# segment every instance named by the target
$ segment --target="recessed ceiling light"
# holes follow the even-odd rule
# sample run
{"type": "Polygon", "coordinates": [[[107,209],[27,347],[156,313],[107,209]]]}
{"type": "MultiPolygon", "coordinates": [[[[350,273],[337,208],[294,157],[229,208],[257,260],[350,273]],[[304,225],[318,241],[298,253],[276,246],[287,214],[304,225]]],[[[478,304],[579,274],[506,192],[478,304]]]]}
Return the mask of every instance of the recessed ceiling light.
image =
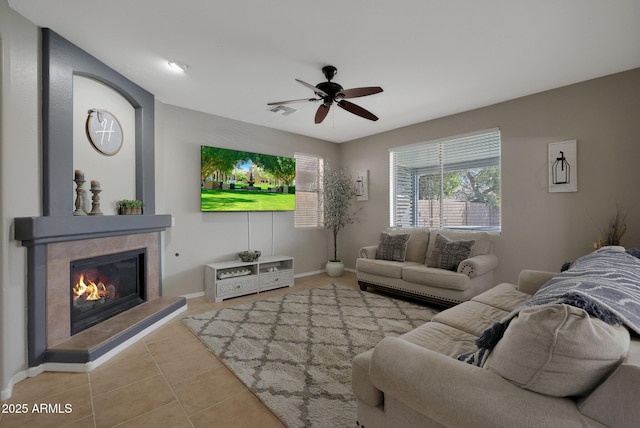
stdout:
{"type": "Polygon", "coordinates": [[[188,65],[182,62],[178,61],[169,61],[168,64],[170,68],[176,71],[184,73],[190,68],[188,65]]]}

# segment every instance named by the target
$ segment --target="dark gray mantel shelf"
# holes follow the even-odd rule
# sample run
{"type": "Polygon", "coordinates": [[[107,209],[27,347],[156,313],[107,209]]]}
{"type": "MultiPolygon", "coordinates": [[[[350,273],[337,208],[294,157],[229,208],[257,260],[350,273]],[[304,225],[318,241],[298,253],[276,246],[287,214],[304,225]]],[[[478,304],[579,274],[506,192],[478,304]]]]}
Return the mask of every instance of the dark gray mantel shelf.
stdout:
{"type": "Polygon", "coordinates": [[[55,242],[61,242],[102,237],[162,231],[171,226],[171,215],[118,215],[96,216],[51,216],[15,218],[15,240],[22,240],[22,245],[27,247],[55,242]]]}

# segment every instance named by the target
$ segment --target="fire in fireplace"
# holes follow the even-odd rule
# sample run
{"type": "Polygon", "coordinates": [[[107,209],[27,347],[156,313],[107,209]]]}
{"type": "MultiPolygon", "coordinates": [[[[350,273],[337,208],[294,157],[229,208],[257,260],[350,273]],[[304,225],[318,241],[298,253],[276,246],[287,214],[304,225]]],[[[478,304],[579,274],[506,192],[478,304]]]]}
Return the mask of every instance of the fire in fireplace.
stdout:
{"type": "Polygon", "coordinates": [[[119,297],[115,285],[110,283],[107,285],[99,279],[97,285],[93,280],[87,279],[85,283],[85,273],[82,272],[72,289],[73,295],[74,306],[80,306],[86,304],[84,302],[95,301],[101,304],[105,302],[119,297]]]}
{"type": "Polygon", "coordinates": [[[72,261],[70,264],[71,270],[71,288],[70,292],[71,306],[71,335],[75,334],[140,304],[146,300],[146,271],[145,266],[146,248],[72,261]]]}

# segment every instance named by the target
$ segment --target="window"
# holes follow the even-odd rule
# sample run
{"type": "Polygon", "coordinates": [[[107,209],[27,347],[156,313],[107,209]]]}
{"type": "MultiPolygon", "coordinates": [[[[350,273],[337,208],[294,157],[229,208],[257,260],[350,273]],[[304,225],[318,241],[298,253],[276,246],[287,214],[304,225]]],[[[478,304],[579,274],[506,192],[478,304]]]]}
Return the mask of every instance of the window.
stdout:
{"type": "Polygon", "coordinates": [[[295,154],[296,164],[296,209],[294,219],[294,224],[296,228],[309,228],[322,227],[323,221],[320,209],[321,185],[321,180],[324,162],[322,158],[314,155],[299,154],[295,154]]]}
{"type": "Polygon", "coordinates": [[[501,142],[499,129],[459,136],[408,146],[390,149],[390,225],[402,227],[466,228],[470,229],[499,231],[501,226],[501,142]]]}

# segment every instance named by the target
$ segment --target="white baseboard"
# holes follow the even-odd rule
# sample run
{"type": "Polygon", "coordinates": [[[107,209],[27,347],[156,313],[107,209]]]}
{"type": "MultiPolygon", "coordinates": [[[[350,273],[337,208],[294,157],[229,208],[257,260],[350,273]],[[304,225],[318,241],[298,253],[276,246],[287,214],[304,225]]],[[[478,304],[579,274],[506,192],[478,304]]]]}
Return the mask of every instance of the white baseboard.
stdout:
{"type": "Polygon", "coordinates": [[[204,297],[205,293],[206,292],[203,291],[199,292],[181,295],[178,297],[183,297],[187,299],[187,300],[189,299],[201,297],[204,297]]]}
{"type": "Polygon", "coordinates": [[[294,278],[298,278],[315,275],[317,274],[324,273],[325,271],[323,268],[322,270],[312,271],[294,275],[294,278]]]}

